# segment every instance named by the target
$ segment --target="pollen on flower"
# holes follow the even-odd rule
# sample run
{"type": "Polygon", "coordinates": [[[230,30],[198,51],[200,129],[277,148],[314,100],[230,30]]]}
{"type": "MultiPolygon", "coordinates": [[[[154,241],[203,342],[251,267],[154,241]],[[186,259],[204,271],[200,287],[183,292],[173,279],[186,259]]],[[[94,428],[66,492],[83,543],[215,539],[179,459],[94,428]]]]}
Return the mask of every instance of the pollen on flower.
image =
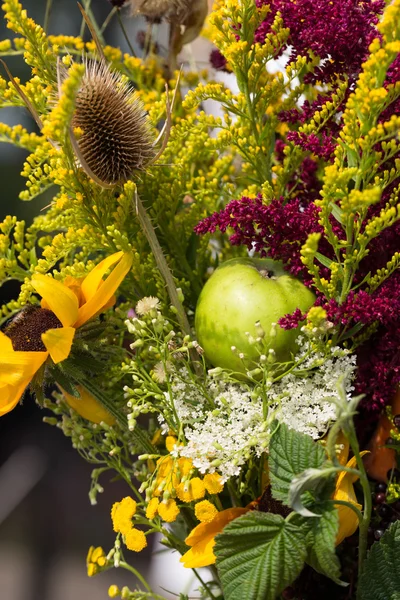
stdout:
{"type": "Polygon", "coordinates": [[[147,540],[145,535],[143,531],[132,527],[124,536],[125,544],[130,551],[139,552],[144,549],[147,545],[147,540]]]}
{"type": "Polygon", "coordinates": [[[115,585],[111,585],[108,590],[108,596],[111,598],[115,598],[121,595],[119,588],[115,585]]]}
{"type": "Polygon", "coordinates": [[[179,499],[183,502],[189,502],[203,498],[205,494],[205,487],[203,482],[200,478],[196,477],[189,481],[180,483],[176,488],[176,492],[179,499]]]}
{"type": "Polygon", "coordinates": [[[202,522],[208,522],[212,521],[219,511],[216,508],[212,503],[207,500],[203,500],[195,505],[195,515],[198,520],[202,522]]]}
{"type": "Polygon", "coordinates": [[[158,513],[162,519],[166,522],[171,522],[175,521],[179,513],[179,509],[174,499],[168,499],[167,501],[161,502],[158,506],[158,513]]]}
{"type": "Polygon", "coordinates": [[[107,559],[104,551],[102,547],[96,547],[91,546],[89,549],[86,560],[87,568],[87,573],[89,577],[93,577],[95,575],[107,564],[107,559]]]}
{"type": "Polygon", "coordinates": [[[41,335],[50,329],[62,328],[62,324],[53,312],[49,309],[32,306],[28,306],[21,310],[6,328],[4,333],[11,339],[14,351],[37,352],[45,352],[46,348],[43,343],[41,335]]]}
{"type": "Polygon", "coordinates": [[[135,515],[137,506],[136,502],[130,497],[126,497],[120,501],[114,504],[111,511],[111,516],[113,524],[113,528],[115,532],[119,532],[123,534],[127,533],[132,527],[132,517],[135,515]]]}
{"type": "Polygon", "coordinates": [[[207,492],[211,494],[217,494],[222,492],[224,486],[221,480],[221,476],[217,473],[211,474],[206,474],[203,480],[203,482],[207,492]]]}

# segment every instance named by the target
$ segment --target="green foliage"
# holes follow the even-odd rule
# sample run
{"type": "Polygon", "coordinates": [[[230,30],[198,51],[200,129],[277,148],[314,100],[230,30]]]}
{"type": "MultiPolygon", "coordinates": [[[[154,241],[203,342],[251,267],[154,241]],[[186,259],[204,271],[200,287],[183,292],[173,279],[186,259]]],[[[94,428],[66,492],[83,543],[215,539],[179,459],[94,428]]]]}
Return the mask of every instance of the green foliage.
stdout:
{"type": "Polygon", "coordinates": [[[357,600],[400,600],[400,563],[399,559],[400,547],[400,523],[396,522],[385,532],[380,541],[373,544],[364,563],[363,569],[360,577],[357,600]]]}
{"type": "Polygon", "coordinates": [[[295,526],[278,515],[263,513],[255,511],[242,516],[226,526],[222,534],[218,535],[216,545],[217,565],[220,575],[226,600],[272,600],[277,597],[280,592],[298,576],[303,566],[307,554],[305,528],[295,526]]]}

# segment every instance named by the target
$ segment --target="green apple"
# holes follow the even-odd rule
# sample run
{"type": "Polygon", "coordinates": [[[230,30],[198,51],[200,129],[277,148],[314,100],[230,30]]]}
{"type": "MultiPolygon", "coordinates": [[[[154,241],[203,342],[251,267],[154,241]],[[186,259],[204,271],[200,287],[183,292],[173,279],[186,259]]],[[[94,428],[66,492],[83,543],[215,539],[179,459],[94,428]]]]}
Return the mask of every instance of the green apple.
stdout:
{"type": "Polygon", "coordinates": [[[260,352],[253,340],[260,336],[260,326],[265,333],[262,343],[267,353],[270,348],[275,351],[276,361],[285,362],[298,350],[296,342],[298,330],[284,330],[277,326],[275,330],[271,325],[277,323],[280,318],[298,308],[304,313],[314,304],[315,296],[301,281],[287,274],[280,263],[269,259],[235,258],[221,264],[206,283],[200,295],[196,309],[195,320],[196,336],[208,359],[214,366],[242,372],[254,367],[260,352]],[[238,353],[242,353],[246,356],[243,362],[238,353]]]}

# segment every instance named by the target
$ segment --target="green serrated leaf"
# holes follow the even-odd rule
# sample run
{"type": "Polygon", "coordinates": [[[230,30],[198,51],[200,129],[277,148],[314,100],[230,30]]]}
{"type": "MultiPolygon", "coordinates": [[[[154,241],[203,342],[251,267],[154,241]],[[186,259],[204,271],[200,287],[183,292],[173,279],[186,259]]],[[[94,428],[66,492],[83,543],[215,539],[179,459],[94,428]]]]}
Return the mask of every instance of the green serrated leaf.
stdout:
{"type": "Polygon", "coordinates": [[[400,522],[397,521],[385,532],[380,541],[375,543],[370,550],[364,563],[362,572],[359,581],[358,594],[357,596],[358,600],[400,600],[400,522]]]}
{"type": "Polygon", "coordinates": [[[225,600],[275,600],[282,590],[295,580],[302,570],[307,553],[306,540],[306,528],[284,520],[280,515],[252,511],[234,520],[226,526],[221,534],[216,537],[215,553],[217,557],[216,563],[221,579],[225,600]]]}
{"type": "Polygon", "coordinates": [[[271,438],[269,460],[270,477],[273,497],[287,504],[290,486],[294,478],[302,473],[306,470],[312,468],[317,469],[323,466],[326,462],[327,457],[322,446],[314,441],[310,436],[290,429],[284,424],[280,424],[271,438]]]}
{"type": "Polygon", "coordinates": [[[321,516],[317,519],[308,519],[301,516],[296,516],[293,520],[294,523],[307,525],[309,529],[307,536],[307,543],[308,551],[306,561],[313,569],[331,579],[337,584],[343,586],[348,585],[340,580],[340,563],[336,553],[336,541],[339,525],[338,511],[332,502],[327,501],[315,507],[313,510],[321,516]]]}

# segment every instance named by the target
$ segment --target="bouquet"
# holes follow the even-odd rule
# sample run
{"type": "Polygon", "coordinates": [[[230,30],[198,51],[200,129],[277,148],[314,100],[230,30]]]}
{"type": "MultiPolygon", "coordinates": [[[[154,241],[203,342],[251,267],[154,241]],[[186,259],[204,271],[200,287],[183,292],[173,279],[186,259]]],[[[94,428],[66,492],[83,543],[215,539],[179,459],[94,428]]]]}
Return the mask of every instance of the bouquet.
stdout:
{"type": "Polygon", "coordinates": [[[97,24],[89,0],[83,0],[81,36],[48,35],[49,19],[58,2],[48,2],[44,26],[34,23],[18,0],[6,0],[2,7],[12,38],[0,42],[4,78],[0,78],[0,106],[25,106],[37,124],[36,132],[0,123],[0,140],[28,151],[22,172],[27,184],[19,199],[32,202],[51,189],[51,203],[28,225],[10,215],[0,225],[0,282],[19,281],[19,295],[1,307],[0,415],[6,414],[24,399],[42,408],[45,422],[60,429],[83,458],[93,465],[89,495],[91,503],[115,476],[126,482],[126,495],[109,507],[116,542],[112,548],[90,547],[86,561],[89,577],[118,566],[137,578],[136,588],[110,586],[109,598],[161,600],[134,566],[136,553],[143,551],[155,533],[198,579],[198,595],[209,600],[337,599],[394,600],[400,597],[400,471],[396,468],[400,450],[400,201],[400,0],[296,0],[217,0],[209,16],[206,0],[110,0],[107,22],[97,24]],[[202,70],[193,59],[181,65],[181,52],[200,32],[215,45],[202,70]],[[32,77],[22,84],[6,64],[10,55],[22,55],[32,77]],[[117,20],[130,53],[107,45],[107,26],[117,20]],[[128,38],[126,21],[141,18],[144,26],[135,41],[128,38]],[[158,41],[160,23],[170,31],[166,49],[158,41]]]}

